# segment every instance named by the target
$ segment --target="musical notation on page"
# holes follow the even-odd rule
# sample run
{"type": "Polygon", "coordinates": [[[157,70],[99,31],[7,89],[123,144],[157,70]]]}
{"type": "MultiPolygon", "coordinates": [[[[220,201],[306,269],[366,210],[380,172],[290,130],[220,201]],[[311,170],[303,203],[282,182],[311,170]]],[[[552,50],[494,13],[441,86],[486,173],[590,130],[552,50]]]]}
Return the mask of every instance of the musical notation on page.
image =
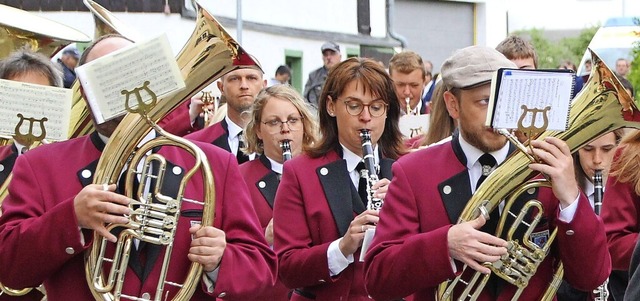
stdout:
{"type": "MultiPolygon", "coordinates": [[[[21,121],[19,114],[25,118],[30,118],[40,120],[46,118],[44,125],[47,135],[47,140],[57,141],[66,140],[68,136],[71,107],[72,91],[69,89],[25,83],[7,80],[0,80],[0,129],[0,135],[5,136],[11,136],[15,133],[16,127],[21,121]]],[[[40,135],[40,126],[31,126],[28,122],[24,122],[20,132],[28,132],[30,127],[33,134],[40,135]]]]}
{"type": "Polygon", "coordinates": [[[571,98],[575,83],[575,75],[566,71],[556,70],[540,70],[506,69],[502,68],[497,71],[492,82],[486,125],[499,129],[514,129],[533,128],[564,131],[567,127],[571,98]]]}
{"type": "MultiPolygon", "coordinates": [[[[101,123],[120,116],[126,113],[125,98],[121,91],[131,91],[136,88],[143,86],[146,81],[150,82],[148,88],[160,97],[176,92],[184,88],[185,84],[167,38],[164,34],[150,40],[137,43],[106,56],[76,68],[76,72],[81,83],[92,111],[97,122],[101,123]]],[[[145,103],[150,102],[152,97],[149,93],[139,93],[145,103]]]]}

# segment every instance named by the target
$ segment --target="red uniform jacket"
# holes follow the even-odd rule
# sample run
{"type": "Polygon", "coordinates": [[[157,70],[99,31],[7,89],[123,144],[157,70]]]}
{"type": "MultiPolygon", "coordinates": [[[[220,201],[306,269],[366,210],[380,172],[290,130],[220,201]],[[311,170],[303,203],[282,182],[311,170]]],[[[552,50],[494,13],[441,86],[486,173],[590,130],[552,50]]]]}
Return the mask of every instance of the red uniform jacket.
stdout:
{"type": "MultiPolygon", "coordinates": [[[[240,172],[243,176],[250,192],[254,207],[263,230],[263,233],[273,216],[273,206],[276,193],[279,183],[278,174],[271,170],[270,162],[265,155],[261,155],[257,160],[252,160],[240,165],[240,172]]],[[[268,289],[262,294],[252,299],[258,301],[264,300],[277,301],[284,301],[289,300],[289,290],[279,279],[272,288],[268,289]]]]}
{"type": "MultiPolygon", "coordinates": [[[[0,281],[15,288],[36,286],[44,282],[49,300],[89,300],[93,299],[86,282],[84,268],[84,252],[92,243],[91,231],[83,230],[86,244],[82,245],[74,209],[74,198],[83,186],[90,184],[102,148],[99,136],[92,135],[39,147],[22,156],[17,160],[8,198],[3,204],[4,213],[0,219],[0,281]]],[[[245,300],[273,283],[276,269],[274,254],[267,245],[250,202],[248,192],[240,175],[233,156],[209,145],[197,143],[210,160],[213,170],[216,200],[214,226],[225,231],[227,244],[219,270],[219,276],[213,292],[208,294],[203,283],[196,291],[192,300],[212,300],[215,296],[229,300],[245,300]]],[[[191,239],[188,228],[202,216],[202,208],[186,202],[181,209],[168,280],[183,282],[184,271],[190,263],[187,256],[191,239]]],[[[142,270],[130,261],[123,290],[126,294],[140,296],[147,292],[153,295],[162,260],[160,247],[156,247],[156,252],[150,252],[146,262],[154,262],[150,269],[142,270]]],[[[181,177],[185,167],[191,166],[193,158],[172,147],[162,147],[159,153],[165,156],[172,164],[167,170],[162,188],[163,192],[175,190],[173,179],[181,177]]],[[[201,180],[193,180],[187,185],[185,197],[198,200],[202,200],[201,180]]],[[[171,290],[169,300],[177,291],[171,290]]],[[[193,179],[200,179],[197,173],[193,179]]]]}
{"type": "Polygon", "coordinates": [[[10,145],[2,146],[0,148],[0,186],[2,186],[4,182],[8,177],[10,175],[18,155],[17,150],[14,143],[10,145]]]}
{"type": "MultiPolygon", "coordinates": [[[[601,215],[605,224],[605,228],[608,240],[608,246],[612,261],[612,266],[614,270],[628,270],[633,251],[637,240],[640,229],[640,198],[635,192],[632,184],[619,182],[617,177],[609,175],[606,185],[606,192],[604,193],[602,210],[601,215]]],[[[619,152],[614,160],[617,160],[619,152]]]]}
{"type": "MultiPolygon", "coordinates": [[[[293,295],[292,300],[307,300],[304,296],[315,296],[315,300],[369,300],[364,287],[363,263],[359,261],[359,250],[354,255],[355,261],[334,278],[330,276],[327,257],[327,250],[330,243],[344,235],[354,217],[365,209],[356,189],[353,185],[346,168],[346,163],[337,152],[331,152],[320,158],[312,158],[307,155],[301,155],[287,162],[284,167],[283,177],[277,192],[274,209],[274,246],[278,255],[280,280],[290,288],[299,288],[293,295]]],[[[380,163],[380,178],[391,178],[390,167],[393,160],[383,158],[380,163]]]]}
{"type": "Polygon", "coordinates": [[[181,104],[175,109],[158,122],[158,125],[168,132],[178,136],[184,136],[193,132],[199,128],[192,127],[189,112],[190,98],[181,104]]]}
{"type": "MultiPolygon", "coordinates": [[[[393,167],[394,178],[387,193],[374,240],[366,258],[366,282],[368,293],[377,300],[388,300],[415,293],[414,300],[434,300],[437,285],[455,276],[449,255],[447,236],[449,228],[455,223],[466,202],[472,195],[464,156],[455,136],[452,141],[406,155],[396,162],[393,167]]],[[[546,221],[541,221],[534,232],[541,235],[557,226],[556,246],[541,264],[519,300],[538,300],[551,279],[554,258],[561,259],[565,267],[565,279],[577,288],[587,291],[596,287],[604,281],[610,272],[610,258],[605,246],[604,228],[601,220],[594,213],[586,197],[581,193],[577,210],[571,224],[558,221],[558,202],[549,189],[540,189],[538,196],[545,209],[546,221]]],[[[497,300],[510,300],[516,287],[505,283],[497,300]]],[[[485,290],[479,300],[495,299],[485,290]]],[[[461,265],[456,261],[459,270],[461,265]]]]}
{"type": "Polygon", "coordinates": [[[189,140],[199,141],[212,144],[217,146],[227,151],[228,152],[232,152],[228,143],[228,129],[227,124],[225,118],[223,120],[210,126],[195,132],[186,136],[189,140]]]}

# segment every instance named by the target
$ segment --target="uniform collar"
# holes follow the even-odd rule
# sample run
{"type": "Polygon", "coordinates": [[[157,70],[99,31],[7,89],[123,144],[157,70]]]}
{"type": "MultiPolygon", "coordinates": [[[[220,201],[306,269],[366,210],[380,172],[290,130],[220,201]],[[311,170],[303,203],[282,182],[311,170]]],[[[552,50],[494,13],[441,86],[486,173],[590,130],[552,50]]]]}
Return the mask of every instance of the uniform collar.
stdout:
{"type": "Polygon", "coordinates": [[[239,133],[243,131],[243,128],[236,124],[227,117],[229,116],[226,116],[225,119],[227,125],[227,129],[229,137],[231,138],[235,138],[239,133]]]}
{"type": "MultiPolygon", "coordinates": [[[[359,156],[352,152],[344,146],[345,145],[340,144],[342,149],[342,158],[346,161],[347,167],[347,171],[349,172],[353,172],[356,168],[359,163],[362,162],[363,159],[359,156]]],[[[375,163],[378,164],[380,162],[378,153],[377,149],[377,145],[374,145],[373,150],[375,163]]]]}
{"type": "MultiPolygon", "coordinates": [[[[471,169],[478,161],[478,159],[485,153],[470,144],[466,141],[460,132],[458,136],[460,146],[466,157],[466,165],[467,169],[471,169]]],[[[509,143],[505,143],[505,145],[500,149],[496,151],[490,153],[496,160],[498,165],[502,163],[506,158],[508,156],[510,147],[509,143]]]]}

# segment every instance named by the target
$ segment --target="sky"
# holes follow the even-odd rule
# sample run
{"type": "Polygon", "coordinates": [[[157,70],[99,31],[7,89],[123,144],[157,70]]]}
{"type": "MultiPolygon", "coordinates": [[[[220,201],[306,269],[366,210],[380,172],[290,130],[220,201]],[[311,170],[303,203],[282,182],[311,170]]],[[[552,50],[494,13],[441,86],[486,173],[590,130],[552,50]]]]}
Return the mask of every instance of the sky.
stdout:
{"type": "Polygon", "coordinates": [[[557,30],[580,29],[603,24],[609,17],[633,16],[640,17],[640,0],[538,0],[534,1],[528,0],[506,0],[508,12],[508,19],[509,31],[536,28],[550,30],[557,30]]]}

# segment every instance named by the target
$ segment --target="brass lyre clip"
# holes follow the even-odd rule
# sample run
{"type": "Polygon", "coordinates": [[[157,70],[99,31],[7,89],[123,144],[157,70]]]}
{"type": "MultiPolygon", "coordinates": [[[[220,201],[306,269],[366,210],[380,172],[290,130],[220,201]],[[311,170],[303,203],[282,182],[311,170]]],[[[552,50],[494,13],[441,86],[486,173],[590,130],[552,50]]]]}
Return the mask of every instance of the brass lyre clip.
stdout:
{"type": "Polygon", "coordinates": [[[133,113],[138,113],[145,116],[149,109],[154,107],[157,102],[157,95],[149,87],[150,81],[145,81],[141,87],[137,87],[130,91],[126,90],[122,90],[121,94],[126,96],[125,106],[127,111],[133,113]],[[151,100],[148,104],[143,101],[140,91],[144,90],[151,96],[151,100]],[[135,94],[137,106],[130,104],[130,94],[135,94]]]}
{"type": "Polygon", "coordinates": [[[44,122],[48,121],[48,117],[44,117],[40,119],[26,117],[22,114],[18,112],[17,117],[20,119],[16,125],[14,133],[13,138],[28,148],[30,148],[34,142],[38,142],[44,140],[46,136],[46,130],[44,122]],[[25,120],[29,122],[28,129],[27,133],[22,133],[21,130],[23,124],[25,120]],[[34,123],[39,123],[40,133],[37,135],[33,134],[34,123]]]}

